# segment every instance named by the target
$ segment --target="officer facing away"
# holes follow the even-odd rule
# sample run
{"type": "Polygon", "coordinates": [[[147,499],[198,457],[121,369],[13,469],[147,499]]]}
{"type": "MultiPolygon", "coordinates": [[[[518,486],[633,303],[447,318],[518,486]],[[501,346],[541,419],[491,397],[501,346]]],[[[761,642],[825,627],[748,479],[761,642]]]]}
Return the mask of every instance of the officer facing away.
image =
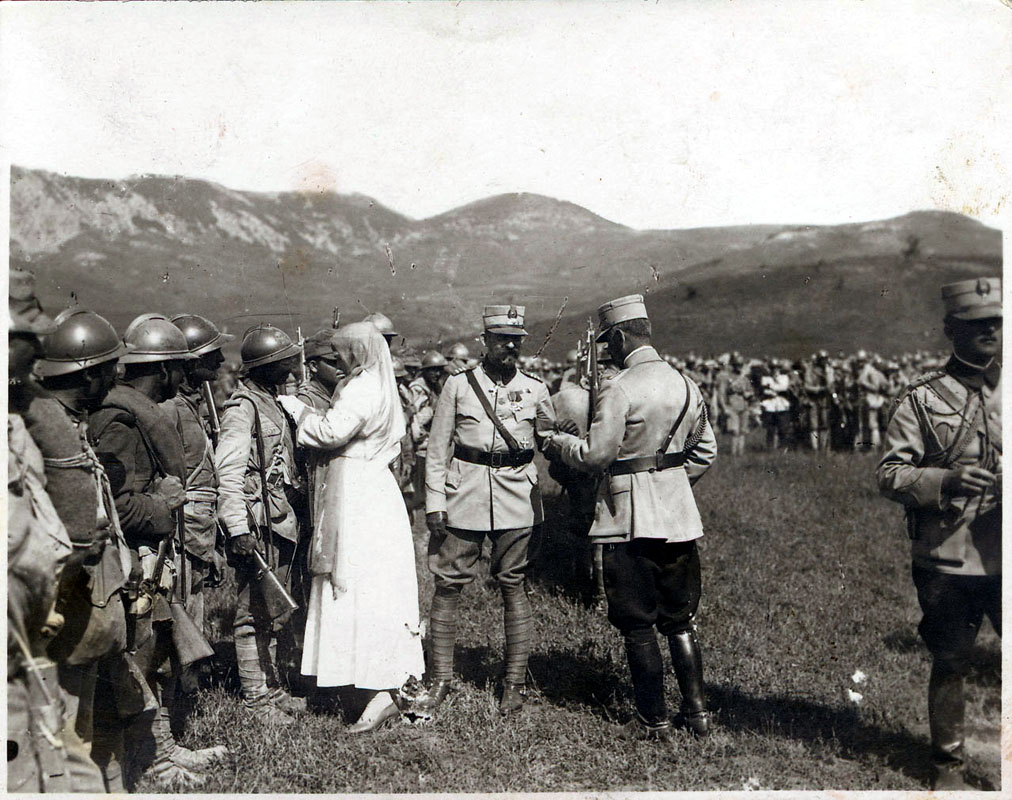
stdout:
{"type": "Polygon", "coordinates": [[[942,286],[945,310],[944,329],[952,344],[952,354],[943,369],[921,375],[898,397],[886,434],[886,451],[876,470],[881,494],[904,505],[912,544],[912,574],[923,616],[918,630],[933,658],[928,690],[928,708],[934,772],[933,789],[964,789],[964,678],[969,669],[969,657],[984,614],[1001,635],[1001,362],[1001,279],[979,278],[942,286]]]}
{"type": "Polygon", "coordinates": [[[683,722],[697,736],[709,733],[709,717],[704,690],[701,652],[693,622],[701,594],[700,564],[696,541],[704,533],[691,488],[716,458],[716,441],[708,420],[703,396],[694,383],[665,362],[651,345],[651,329],[642,295],[631,295],[605,303],[598,310],[602,338],[623,370],[603,384],[588,435],[582,439],[565,432],[554,434],[547,451],[575,469],[605,472],[597,497],[597,513],[589,536],[603,546],[603,569],[609,621],[622,632],[634,690],[636,717],[619,732],[624,737],[669,740],[671,727],[664,696],[662,659],[655,632],[666,636],[681,695],[683,722]]]}

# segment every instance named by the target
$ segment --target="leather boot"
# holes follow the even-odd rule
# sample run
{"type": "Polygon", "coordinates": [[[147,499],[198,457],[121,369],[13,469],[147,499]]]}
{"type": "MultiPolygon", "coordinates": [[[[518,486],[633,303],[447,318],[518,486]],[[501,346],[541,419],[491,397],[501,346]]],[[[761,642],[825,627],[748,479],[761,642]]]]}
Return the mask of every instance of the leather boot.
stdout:
{"type": "Polygon", "coordinates": [[[686,725],[693,734],[703,737],[709,734],[710,718],[706,702],[701,651],[695,630],[691,629],[669,635],[668,640],[673,665],[682,699],[681,710],[686,725]]]}
{"type": "Polygon", "coordinates": [[[962,675],[935,659],[930,676],[928,694],[928,705],[934,773],[931,788],[939,790],[955,790],[967,788],[963,778],[964,760],[964,683],[962,675]]]}
{"type": "Polygon", "coordinates": [[[625,648],[633,685],[635,703],[639,720],[644,725],[650,727],[669,725],[663,685],[663,663],[655,632],[652,628],[644,631],[635,631],[626,633],[624,638],[625,648]]]}
{"type": "Polygon", "coordinates": [[[428,680],[426,686],[426,692],[412,704],[411,712],[423,716],[428,716],[435,712],[450,692],[453,673],[453,657],[455,643],[459,590],[437,588],[433,596],[430,613],[428,642],[429,648],[428,680]]]}
{"type": "Polygon", "coordinates": [[[526,674],[533,633],[533,622],[529,598],[523,586],[501,586],[504,608],[505,652],[505,666],[504,689],[500,704],[500,712],[505,715],[517,712],[522,708],[525,697],[526,674]]]}

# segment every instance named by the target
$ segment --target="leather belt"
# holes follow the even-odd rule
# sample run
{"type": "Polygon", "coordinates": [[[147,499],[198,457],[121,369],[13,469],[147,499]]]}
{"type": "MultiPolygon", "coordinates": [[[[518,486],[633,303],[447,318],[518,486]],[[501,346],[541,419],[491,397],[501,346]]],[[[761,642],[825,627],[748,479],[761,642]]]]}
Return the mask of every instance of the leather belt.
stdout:
{"type": "Polygon", "coordinates": [[[620,475],[644,472],[652,472],[684,466],[687,456],[682,452],[662,454],[658,452],[652,456],[648,456],[625,459],[615,461],[608,469],[609,475],[620,475]]]}
{"type": "Polygon", "coordinates": [[[515,467],[523,466],[533,462],[534,450],[524,450],[513,453],[507,451],[489,452],[457,443],[454,448],[454,457],[466,462],[478,464],[494,468],[515,467]]]}

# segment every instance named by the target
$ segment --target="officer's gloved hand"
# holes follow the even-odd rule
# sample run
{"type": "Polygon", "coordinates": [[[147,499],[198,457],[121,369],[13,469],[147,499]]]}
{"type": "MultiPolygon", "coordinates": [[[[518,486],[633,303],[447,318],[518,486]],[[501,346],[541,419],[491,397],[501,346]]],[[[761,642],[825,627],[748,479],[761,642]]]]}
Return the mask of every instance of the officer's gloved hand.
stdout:
{"type": "Polygon", "coordinates": [[[949,470],[944,477],[942,483],[942,493],[952,496],[969,496],[981,494],[995,484],[996,476],[988,470],[974,466],[966,466],[949,470]]]}
{"type": "Polygon", "coordinates": [[[468,367],[463,364],[457,364],[451,363],[444,368],[448,375],[451,376],[457,375],[467,371],[468,367]]]}
{"type": "Polygon", "coordinates": [[[578,425],[573,419],[564,419],[556,423],[556,429],[557,431],[575,436],[580,436],[580,431],[578,425]]]}
{"type": "Polygon", "coordinates": [[[431,535],[446,536],[447,514],[445,511],[430,512],[426,514],[426,524],[431,535]]]}
{"type": "Polygon", "coordinates": [[[155,489],[155,493],[166,503],[171,512],[181,507],[185,502],[186,497],[183,485],[179,478],[175,476],[166,476],[160,480],[155,489]]]}
{"type": "Polygon", "coordinates": [[[256,548],[256,540],[251,534],[248,533],[235,536],[230,540],[230,545],[233,553],[237,556],[246,558],[252,555],[256,548]]]}

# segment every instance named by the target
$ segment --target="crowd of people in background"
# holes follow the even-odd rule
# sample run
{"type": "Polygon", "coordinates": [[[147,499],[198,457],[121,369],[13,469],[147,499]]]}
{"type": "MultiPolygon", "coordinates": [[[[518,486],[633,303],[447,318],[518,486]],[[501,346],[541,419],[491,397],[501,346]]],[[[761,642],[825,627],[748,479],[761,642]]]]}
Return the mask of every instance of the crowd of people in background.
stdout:
{"type": "MultiPolygon", "coordinates": [[[[625,642],[638,714],[616,735],[671,742],[656,632],[667,638],[682,700],[680,720],[696,737],[711,728],[694,619],[701,591],[696,541],[703,531],[691,489],[721,451],[739,457],[751,432],[761,430],[768,449],[879,451],[888,437],[879,477],[883,492],[909,506],[924,505],[922,527],[933,524],[940,491],[958,499],[981,496],[960,536],[999,535],[958,573],[986,587],[989,605],[971,608],[969,648],[984,613],[995,617],[1000,582],[1000,469],[1000,364],[997,360],[1001,284],[983,279],[943,287],[952,353],[915,352],[890,359],[863,350],[831,356],[825,349],[797,361],[729,352],[708,358],[657,353],[642,295],[621,297],[599,307],[600,327],[561,363],[522,353],[524,306],[486,305],[479,362],[463,343],[416,353],[383,314],[295,339],[265,321],[245,331],[239,364],[226,363],[225,346],[234,338],[200,315],[141,313],[120,336],[102,316],[76,306],[48,317],[34,295],[34,275],[10,272],[8,435],[8,790],[124,792],[145,779],[158,786],[201,786],[212,766],[230,757],[223,744],[192,751],[179,743],[201,668],[214,652],[205,636],[205,591],[234,577],[236,610],[232,631],[241,698],[252,722],[288,726],[309,709],[292,676],[312,677],[316,691],[352,686],[359,714],[346,733],[368,733],[399,716],[429,720],[452,690],[459,594],[474,579],[485,538],[492,542],[490,573],[502,592],[505,647],[500,713],[514,715],[524,707],[534,619],[525,583],[543,519],[536,451],[570,499],[570,526],[594,542],[594,582],[625,642]],[[916,494],[922,462],[903,441],[920,434],[917,414],[937,414],[944,428],[961,407],[964,423],[939,462],[947,468],[941,488],[916,494]],[[411,524],[421,508],[429,534],[427,564],[435,579],[424,658],[411,524]],[[927,386],[933,394],[911,400],[913,389],[927,386]]],[[[951,693],[953,714],[932,709],[933,739],[942,779],[960,779],[963,661],[949,659],[931,679],[951,693]]],[[[926,636],[936,660],[950,651],[948,636],[926,636]]]]}

